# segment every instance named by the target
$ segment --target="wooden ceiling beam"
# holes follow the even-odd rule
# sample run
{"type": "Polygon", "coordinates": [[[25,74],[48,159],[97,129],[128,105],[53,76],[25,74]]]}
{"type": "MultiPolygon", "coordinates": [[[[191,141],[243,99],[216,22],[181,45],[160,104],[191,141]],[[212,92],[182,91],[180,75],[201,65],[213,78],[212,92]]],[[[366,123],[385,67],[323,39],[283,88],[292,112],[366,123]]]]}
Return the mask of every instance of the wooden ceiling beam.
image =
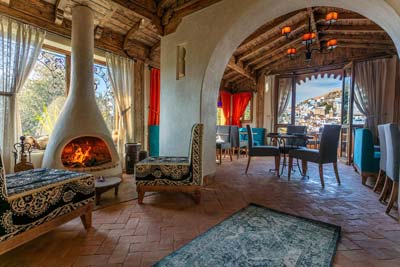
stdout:
{"type": "Polygon", "coordinates": [[[305,11],[297,11],[288,14],[284,16],[280,17],[272,22],[273,23],[268,23],[266,27],[263,26],[261,27],[253,33],[247,38],[242,43],[238,48],[239,51],[244,48],[251,47],[256,42],[258,42],[261,37],[271,35],[278,31],[280,32],[280,29],[284,26],[291,26],[292,22],[293,21],[297,20],[301,20],[308,13],[305,11]]]}
{"type": "Polygon", "coordinates": [[[314,33],[316,33],[316,39],[315,41],[317,45],[317,47],[321,47],[320,38],[318,29],[314,14],[313,8],[308,8],[309,16],[309,21],[311,25],[311,28],[314,33]]]}
{"type": "MultiPolygon", "coordinates": [[[[252,58],[257,56],[259,52],[267,47],[272,50],[275,45],[281,45],[279,44],[287,40],[286,36],[278,35],[273,38],[272,38],[260,43],[254,47],[250,49],[245,53],[237,56],[239,61],[246,61],[252,58]]],[[[291,36],[298,36],[305,28],[305,27],[304,23],[299,23],[294,27],[292,31],[291,36]]]]}
{"type": "Polygon", "coordinates": [[[136,32],[140,30],[140,29],[144,27],[144,19],[140,19],[139,22],[135,23],[128,32],[125,36],[123,44],[123,49],[126,51],[128,48],[128,44],[130,40],[131,39],[132,39],[136,32]]]}
{"type": "Polygon", "coordinates": [[[160,35],[164,35],[162,24],[161,26],[161,21],[160,17],[157,16],[156,11],[152,11],[140,5],[135,1],[119,0],[112,0],[114,4],[115,3],[124,8],[126,8],[135,13],[139,17],[143,19],[147,19],[151,21],[160,35]]]}
{"type": "Polygon", "coordinates": [[[275,55],[279,54],[283,54],[285,55],[287,54],[283,53],[286,49],[293,47],[297,47],[302,41],[302,36],[299,37],[286,44],[279,47],[268,53],[267,53],[260,57],[248,63],[248,67],[249,66],[254,70],[256,70],[264,66],[266,61],[269,59],[270,59],[275,55]]]}
{"type": "Polygon", "coordinates": [[[246,77],[256,82],[256,78],[255,75],[248,71],[249,70],[244,69],[243,63],[239,62],[236,63],[234,57],[232,57],[229,62],[227,66],[229,68],[246,77]]]}
{"type": "Polygon", "coordinates": [[[64,17],[64,10],[66,6],[67,2],[67,0],[56,0],[54,10],[55,14],[55,18],[54,20],[55,24],[60,25],[62,24],[64,17]]]}
{"type": "Polygon", "coordinates": [[[363,43],[345,42],[339,42],[338,45],[338,47],[343,47],[361,49],[368,49],[381,50],[396,51],[396,49],[394,46],[390,46],[385,44],[371,43],[363,43]]]}
{"type": "Polygon", "coordinates": [[[333,25],[323,31],[326,33],[342,33],[344,32],[348,34],[359,33],[386,33],[383,29],[376,25],[333,25]]]}

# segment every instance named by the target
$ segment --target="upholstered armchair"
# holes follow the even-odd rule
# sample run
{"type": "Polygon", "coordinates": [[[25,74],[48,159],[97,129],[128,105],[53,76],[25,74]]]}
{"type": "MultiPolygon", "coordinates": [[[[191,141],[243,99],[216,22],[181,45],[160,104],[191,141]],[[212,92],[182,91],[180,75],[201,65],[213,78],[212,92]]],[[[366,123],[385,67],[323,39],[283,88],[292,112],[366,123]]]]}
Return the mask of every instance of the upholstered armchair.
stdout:
{"type": "Polygon", "coordinates": [[[381,193],[379,200],[385,202],[389,196],[388,205],[387,203],[386,213],[389,213],[398,198],[399,185],[400,165],[400,153],[399,149],[400,145],[400,133],[398,124],[389,123],[384,125],[385,136],[386,140],[386,174],[384,186],[381,193]],[[390,191],[390,196],[388,195],[390,191]]]}
{"type": "Polygon", "coordinates": [[[20,172],[15,174],[6,175],[1,160],[0,163],[0,255],[39,236],[76,217],[81,216],[82,222],[85,228],[91,227],[91,215],[95,192],[95,181],[92,175],[64,170],[46,169],[37,169],[20,172]]]}
{"type": "Polygon", "coordinates": [[[355,130],[354,147],[354,161],[353,165],[357,172],[361,174],[362,180],[362,184],[365,185],[368,177],[372,176],[376,177],[379,171],[380,152],[375,152],[374,148],[373,137],[372,132],[368,129],[361,128],[355,130]]]}
{"type": "Polygon", "coordinates": [[[323,167],[324,164],[332,163],[334,170],[336,178],[338,184],[340,184],[340,180],[338,171],[337,160],[338,160],[337,153],[339,142],[341,127],[340,125],[325,125],[322,132],[319,150],[313,149],[301,148],[297,149],[293,149],[289,151],[289,161],[288,178],[290,181],[292,167],[293,163],[293,158],[302,159],[302,170],[304,177],[307,172],[307,163],[310,162],[317,163],[319,166],[319,172],[321,185],[324,189],[325,183],[324,184],[323,167]]]}
{"type": "MultiPolygon", "coordinates": [[[[387,153],[386,150],[386,139],[385,128],[383,124],[377,126],[378,129],[379,145],[380,158],[379,165],[379,172],[375,185],[373,189],[374,192],[377,192],[379,187],[380,187],[381,181],[384,181],[386,174],[387,153]]],[[[375,147],[375,152],[376,150],[376,145],[375,147]]]]}
{"type": "Polygon", "coordinates": [[[150,157],[143,160],[136,164],[136,183],[138,195],[138,203],[142,205],[145,192],[159,192],[166,191],[194,193],[196,203],[200,203],[201,193],[201,187],[203,183],[202,168],[202,153],[203,131],[203,124],[195,124],[192,129],[188,157],[150,157]]]}
{"type": "Polygon", "coordinates": [[[231,141],[232,147],[234,151],[237,151],[237,158],[239,159],[241,151],[246,151],[247,154],[248,144],[247,140],[245,141],[241,141],[240,135],[239,128],[238,126],[231,126],[231,141]]]}
{"type": "MultiPolygon", "coordinates": [[[[229,154],[231,162],[232,160],[232,150],[233,146],[232,141],[231,126],[229,125],[221,125],[217,126],[217,134],[224,142],[218,145],[218,149],[220,149],[220,158],[222,154],[222,151],[230,153],[229,154]]],[[[222,160],[221,158],[219,159],[222,160]]]]}

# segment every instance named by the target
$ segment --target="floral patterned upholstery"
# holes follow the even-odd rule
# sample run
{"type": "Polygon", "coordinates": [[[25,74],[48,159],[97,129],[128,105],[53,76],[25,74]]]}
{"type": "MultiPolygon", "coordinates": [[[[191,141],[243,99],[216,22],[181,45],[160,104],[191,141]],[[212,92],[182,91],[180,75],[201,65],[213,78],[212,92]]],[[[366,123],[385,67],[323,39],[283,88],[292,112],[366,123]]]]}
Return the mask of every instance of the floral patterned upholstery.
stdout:
{"type": "Polygon", "coordinates": [[[189,157],[150,157],[143,160],[136,164],[136,185],[202,185],[203,181],[202,172],[202,148],[203,128],[203,124],[195,124],[192,129],[191,142],[190,141],[189,157]]]}
{"type": "Polygon", "coordinates": [[[95,189],[94,186],[94,178],[91,174],[80,173],[64,170],[42,169],[36,169],[9,175],[5,175],[1,159],[0,162],[0,242],[7,240],[23,232],[31,229],[43,223],[50,221],[59,216],[64,215],[83,206],[88,204],[94,200],[95,189]]]}

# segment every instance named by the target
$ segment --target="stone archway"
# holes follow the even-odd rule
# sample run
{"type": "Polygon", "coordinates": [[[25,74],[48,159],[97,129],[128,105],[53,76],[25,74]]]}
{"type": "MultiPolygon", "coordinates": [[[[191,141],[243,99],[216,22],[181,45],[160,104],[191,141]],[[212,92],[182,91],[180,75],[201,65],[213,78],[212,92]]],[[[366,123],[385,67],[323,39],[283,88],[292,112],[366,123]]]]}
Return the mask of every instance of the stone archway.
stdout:
{"type": "MultiPolygon", "coordinates": [[[[371,19],[385,30],[390,36],[400,52],[400,5],[395,1],[368,0],[368,2],[361,0],[289,0],[285,1],[263,0],[235,1],[235,6],[230,0],[226,0],[185,18],[175,34],[165,37],[166,42],[162,46],[162,83],[169,92],[165,96],[170,101],[175,101],[183,99],[191,100],[190,104],[182,104],[180,109],[190,111],[191,114],[185,113],[185,117],[190,117],[192,121],[183,124],[185,128],[189,128],[193,121],[200,121],[205,124],[204,158],[203,169],[205,175],[213,173],[215,169],[215,127],[216,117],[215,112],[219,86],[225,68],[234,50],[246,37],[266,22],[293,11],[312,6],[331,6],[351,10],[371,19]],[[173,60],[177,44],[186,43],[189,56],[186,67],[190,70],[187,81],[176,81],[171,72],[171,66],[166,62],[173,60]],[[184,96],[172,94],[178,94],[180,90],[188,90],[187,86],[190,86],[190,92],[184,91],[184,96]],[[190,53],[195,50],[197,54],[190,53]]],[[[163,110],[163,100],[162,98],[161,123],[161,132],[166,133],[165,138],[173,138],[175,133],[179,134],[162,121],[175,115],[166,115],[165,112],[171,112],[172,103],[166,103],[163,110]]],[[[170,142],[165,148],[178,144],[176,142],[170,142]]],[[[163,148],[163,143],[160,150],[167,151],[163,148]]]]}

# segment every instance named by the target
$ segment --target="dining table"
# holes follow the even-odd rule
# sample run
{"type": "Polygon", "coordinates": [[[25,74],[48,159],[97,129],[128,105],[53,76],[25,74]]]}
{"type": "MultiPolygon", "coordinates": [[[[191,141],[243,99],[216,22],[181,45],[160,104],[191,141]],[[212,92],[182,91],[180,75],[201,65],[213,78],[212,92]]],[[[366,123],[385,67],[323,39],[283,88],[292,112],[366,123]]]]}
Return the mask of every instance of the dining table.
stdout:
{"type": "MultiPolygon", "coordinates": [[[[270,133],[266,136],[270,138],[271,138],[271,143],[277,143],[278,146],[280,150],[283,155],[282,165],[280,173],[281,176],[283,174],[285,169],[288,165],[288,155],[290,150],[293,149],[297,149],[300,147],[295,145],[286,146],[288,140],[309,140],[314,138],[314,136],[303,133],[295,133],[291,134],[283,133],[270,133]]],[[[296,165],[297,165],[300,172],[301,174],[302,172],[300,166],[297,159],[296,165]]]]}

